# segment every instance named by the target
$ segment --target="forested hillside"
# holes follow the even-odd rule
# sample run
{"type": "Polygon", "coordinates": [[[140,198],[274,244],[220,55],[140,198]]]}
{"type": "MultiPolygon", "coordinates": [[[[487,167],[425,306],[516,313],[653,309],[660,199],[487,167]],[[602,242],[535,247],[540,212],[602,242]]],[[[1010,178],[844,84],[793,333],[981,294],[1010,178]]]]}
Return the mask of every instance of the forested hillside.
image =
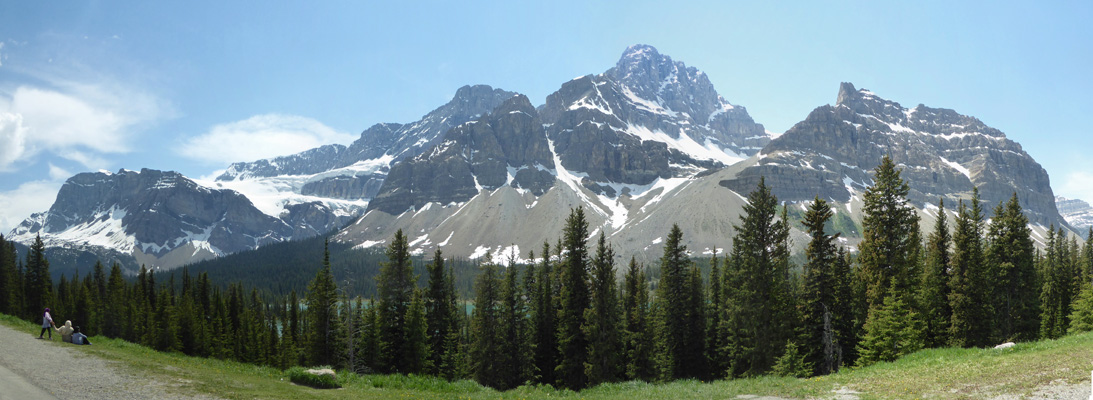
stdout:
{"type": "Polygon", "coordinates": [[[862,241],[854,253],[839,247],[829,203],[817,197],[797,222],[762,179],[747,197],[728,251],[700,266],[688,256],[684,232],[677,226],[666,227],[664,252],[656,266],[643,266],[627,254],[618,254],[602,233],[592,236],[582,208],[573,208],[557,241],[527,255],[530,265],[484,263],[452,262],[439,251],[416,263],[406,236],[400,230],[379,255],[313,241],[282,245],[259,260],[230,257],[167,276],[144,270],[134,279],[125,279],[119,266],[95,265],[90,274],[65,276],[54,284],[41,240],[20,260],[10,242],[0,241],[0,312],[38,320],[43,307],[51,307],[57,320],[71,319],[87,333],[118,337],[162,350],[287,368],[298,365],[330,365],[348,371],[436,375],[450,380],[470,377],[485,385],[504,390],[531,382],[578,390],[606,382],[633,380],[721,379],[772,374],[801,377],[830,374],[848,366],[865,366],[931,347],[984,347],[1007,341],[1028,341],[1093,330],[1093,240],[1083,244],[1053,228],[1043,251],[1036,250],[1017,196],[996,205],[982,204],[974,187],[970,201],[952,205],[939,201],[937,221],[930,234],[921,238],[918,215],[907,199],[909,186],[887,156],[874,170],[863,200],[862,241]],[[793,222],[805,227],[810,238],[801,265],[795,265],[788,242],[793,222]],[[475,277],[473,296],[457,295],[458,278],[475,277]],[[296,279],[306,274],[312,277],[306,288],[271,283],[296,279]],[[654,288],[648,271],[660,271],[654,288]]]}

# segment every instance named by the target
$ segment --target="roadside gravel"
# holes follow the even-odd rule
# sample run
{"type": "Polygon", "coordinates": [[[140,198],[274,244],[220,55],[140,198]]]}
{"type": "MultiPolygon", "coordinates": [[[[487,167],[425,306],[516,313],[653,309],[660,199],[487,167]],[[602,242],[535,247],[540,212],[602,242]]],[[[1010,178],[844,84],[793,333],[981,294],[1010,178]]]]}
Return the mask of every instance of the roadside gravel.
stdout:
{"type": "Polygon", "coordinates": [[[121,400],[168,399],[212,399],[214,397],[182,395],[168,391],[169,382],[159,382],[110,362],[77,351],[74,345],[62,342],[59,335],[54,332],[54,341],[40,340],[36,336],[0,325],[0,365],[57,399],[117,399],[121,400]]]}

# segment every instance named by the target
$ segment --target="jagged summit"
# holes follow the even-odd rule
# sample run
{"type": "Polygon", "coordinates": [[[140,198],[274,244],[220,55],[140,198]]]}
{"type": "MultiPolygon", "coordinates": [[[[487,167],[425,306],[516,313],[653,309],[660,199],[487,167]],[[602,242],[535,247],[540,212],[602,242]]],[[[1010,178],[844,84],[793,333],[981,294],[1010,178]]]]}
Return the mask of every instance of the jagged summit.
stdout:
{"type": "Polygon", "coordinates": [[[1032,222],[1040,224],[1060,223],[1061,219],[1055,205],[1046,171],[1015,142],[1010,140],[1000,131],[975,118],[951,110],[920,105],[910,109],[849,83],[841,83],[836,104],[818,107],[803,121],[797,124],[764,148],[757,163],[723,184],[735,190],[748,190],[763,176],[781,200],[808,201],[816,194],[840,202],[852,202],[871,182],[871,170],[888,154],[903,170],[902,175],[911,187],[909,198],[917,207],[924,208],[943,197],[949,205],[969,198],[972,187],[978,187],[984,204],[994,204],[1008,199],[1016,192],[1032,222]]]}

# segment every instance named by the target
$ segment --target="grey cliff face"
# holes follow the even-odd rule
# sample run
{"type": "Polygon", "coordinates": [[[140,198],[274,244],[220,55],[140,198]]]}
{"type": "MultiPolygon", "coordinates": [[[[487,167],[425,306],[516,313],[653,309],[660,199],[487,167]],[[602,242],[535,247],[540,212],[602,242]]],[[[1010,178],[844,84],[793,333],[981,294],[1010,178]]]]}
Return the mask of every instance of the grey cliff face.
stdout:
{"type": "Polygon", "coordinates": [[[460,87],[451,101],[427,114],[421,120],[406,124],[386,123],[373,125],[361,133],[360,138],[347,147],[340,145],[328,145],[293,155],[251,162],[234,163],[217,180],[222,181],[286,175],[314,175],[352,166],[357,163],[389,157],[384,161],[386,165],[371,173],[346,173],[331,177],[320,177],[307,183],[302,189],[302,194],[341,199],[368,199],[375,196],[390,166],[396,162],[415,156],[442,140],[445,132],[458,125],[476,118],[501,104],[515,93],[483,85],[460,87]]]}
{"type": "Polygon", "coordinates": [[[902,168],[902,177],[910,186],[909,200],[918,207],[936,203],[944,197],[951,206],[970,198],[972,187],[978,187],[982,201],[988,207],[1007,200],[1016,192],[1032,223],[1054,223],[1059,220],[1046,171],[1016,143],[1006,138],[1003,133],[984,124],[976,118],[959,114],[952,110],[932,108],[921,105],[908,109],[895,102],[883,99],[866,89],[856,90],[850,83],[842,83],[835,106],[827,105],[817,108],[807,118],[764,147],[757,165],[747,168],[734,179],[722,183],[731,189],[745,192],[755,186],[760,177],[765,176],[768,184],[781,200],[806,201],[817,195],[844,203],[871,184],[872,171],[887,154],[902,168]]]}
{"type": "Polygon", "coordinates": [[[203,187],[175,172],[143,169],[139,172],[122,170],[115,174],[101,173],[81,173],[67,180],[58,193],[57,199],[48,212],[27,220],[13,232],[17,236],[42,235],[44,240],[51,240],[51,234],[76,235],[68,240],[85,241],[90,245],[112,245],[117,248],[139,250],[146,254],[161,256],[185,244],[208,245],[208,250],[216,254],[232,253],[292,238],[293,229],[280,220],[264,214],[254,207],[248,199],[237,192],[203,187]]]}
{"type": "Polygon", "coordinates": [[[770,140],[762,125],[754,123],[744,108],[730,104],[717,94],[705,73],[660,54],[651,46],[637,45],[628,48],[616,65],[603,74],[580,77],[564,84],[558,91],[550,95],[540,111],[563,165],[568,169],[587,173],[591,181],[636,184],[647,184],[656,179],[691,174],[701,170],[730,163],[727,159],[740,158],[753,154],[770,140]],[[730,153],[695,153],[686,151],[698,147],[718,147],[730,153]],[[666,142],[691,143],[695,146],[674,146],[666,142]]]}
{"type": "Polygon", "coordinates": [[[419,209],[431,201],[445,204],[463,202],[475,196],[482,189],[490,190],[506,185],[541,195],[554,184],[554,177],[549,171],[554,169],[554,162],[538,113],[525,95],[516,95],[486,115],[457,127],[447,133],[444,141],[428,151],[394,166],[379,193],[369,205],[369,209],[377,209],[394,215],[410,209],[419,209]]]}

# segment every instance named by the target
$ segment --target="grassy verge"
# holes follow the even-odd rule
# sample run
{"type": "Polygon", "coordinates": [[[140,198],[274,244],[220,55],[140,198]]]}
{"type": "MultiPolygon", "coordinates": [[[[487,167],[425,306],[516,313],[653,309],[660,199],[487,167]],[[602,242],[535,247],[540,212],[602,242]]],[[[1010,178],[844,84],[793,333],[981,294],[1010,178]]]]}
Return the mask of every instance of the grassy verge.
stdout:
{"type": "MultiPolygon", "coordinates": [[[[1019,344],[1010,350],[976,349],[935,349],[918,352],[891,363],[882,363],[862,369],[846,369],[838,374],[808,379],[765,377],[712,382],[682,381],[663,384],[628,382],[605,384],[578,393],[539,386],[527,386],[504,392],[498,392],[471,381],[448,382],[438,378],[417,376],[338,374],[340,389],[326,390],[292,384],[286,372],[272,368],[158,352],[123,341],[97,337],[91,339],[95,345],[72,347],[102,358],[118,362],[123,367],[165,383],[180,393],[206,393],[229,399],[352,399],[365,398],[388,399],[633,399],[656,398],[690,399],[731,398],[744,394],[797,398],[831,398],[839,388],[856,391],[862,399],[980,398],[1003,394],[1027,395],[1039,386],[1055,383],[1087,383],[1093,366],[1093,332],[1061,339],[1019,344]]],[[[37,333],[34,324],[0,315],[0,323],[30,334],[37,333]]]]}

